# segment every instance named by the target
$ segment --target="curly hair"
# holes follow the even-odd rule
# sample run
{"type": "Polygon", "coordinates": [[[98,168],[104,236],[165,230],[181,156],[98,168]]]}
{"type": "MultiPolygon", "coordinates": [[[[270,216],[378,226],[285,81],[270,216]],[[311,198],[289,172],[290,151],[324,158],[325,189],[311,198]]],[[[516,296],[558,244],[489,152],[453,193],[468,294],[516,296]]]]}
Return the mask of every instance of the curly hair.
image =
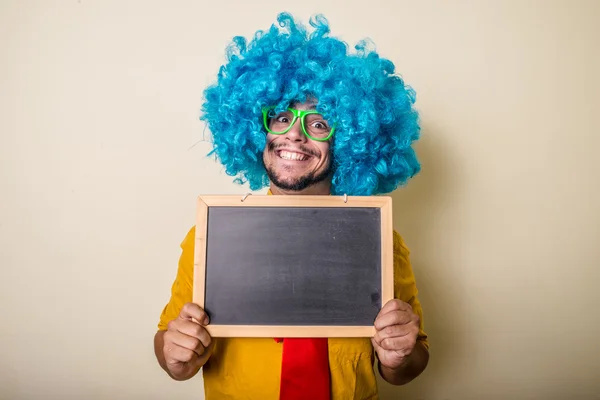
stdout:
{"type": "Polygon", "coordinates": [[[395,72],[395,66],[390,60],[380,57],[367,40],[355,44],[355,54],[350,54],[347,43],[329,36],[330,30],[327,19],[321,15],[311,17],[310,24],[315,30],[309,34],[304,26],[296,22],[290,13],[281,13],[267,32],[258,30],[250,42],[239,36],[234,37],[227,49],[227,62],[220,68],[217,81],[205,89],[201,120],[205,121],[212,135],[213,153],[223,165],[227,174],[236,177],[235,182],[241,184],[248,183],[251,190],[258,190],[270,185],[263,162],[262,154],[266,144],[266,132],[262,123],[261,114],[263,106],[276,106],[278,112],[293,103],[317,99],[316,109],[328,120],[336,123],[336,130],[332,140],[332,194],[344,194],[360,196],[390,193],[420,171],[420,165],[411,143],[418,139],[420,133],[418,113],[414,108],[415,93],[395,72]]]}

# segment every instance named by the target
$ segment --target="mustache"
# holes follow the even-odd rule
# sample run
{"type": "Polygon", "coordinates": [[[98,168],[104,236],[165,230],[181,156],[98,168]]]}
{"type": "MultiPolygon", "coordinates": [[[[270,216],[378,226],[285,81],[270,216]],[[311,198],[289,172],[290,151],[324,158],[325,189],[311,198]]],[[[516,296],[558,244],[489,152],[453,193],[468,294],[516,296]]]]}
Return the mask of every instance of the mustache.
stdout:
{"type": "Polygon", "coordinates": [[[320,157],[320,154],[313,150],[306,147],[302,145],[297,146],[293,148],[284,144],[280,143],[276,144],[274,142],[270,142],[272,143],[269,143],[269,150],[274,151],[283,148],[289,149],[290,151],[294,151],[295,149],[299,150],[304,153],[315,157],[320,157]]]}

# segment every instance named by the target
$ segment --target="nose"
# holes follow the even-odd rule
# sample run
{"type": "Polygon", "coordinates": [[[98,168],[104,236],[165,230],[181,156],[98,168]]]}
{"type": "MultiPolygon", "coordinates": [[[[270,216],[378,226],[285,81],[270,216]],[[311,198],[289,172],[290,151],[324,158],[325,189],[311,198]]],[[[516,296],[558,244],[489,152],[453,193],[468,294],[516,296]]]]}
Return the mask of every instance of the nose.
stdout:
{"type": "Polygon", "coordinates": [[[291,128],[286,134],[286,139],[295,142],[305,142],[307,139],[302,130],[301,121],[299,117],[295,122],[293,126],[291,128]]]}

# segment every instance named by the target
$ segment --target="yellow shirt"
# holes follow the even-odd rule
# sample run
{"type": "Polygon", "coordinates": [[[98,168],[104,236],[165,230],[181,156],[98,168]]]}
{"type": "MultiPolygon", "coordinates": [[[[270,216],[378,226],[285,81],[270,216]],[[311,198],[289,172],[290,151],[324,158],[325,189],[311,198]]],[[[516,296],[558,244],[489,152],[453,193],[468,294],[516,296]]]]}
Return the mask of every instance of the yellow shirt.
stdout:
{"type": "MultiPolygon", "coordinates": [[[[279,391],[282,356],[282,343],[277,343],[271,338],[217,338],[212,356],[203,368],[203,374],[206,400],[241,400],[246,399],[279,400],[279,391]]],[[[375,357],[370,338],[329,338],[328,343],[330,369],[332,400],[378,399],[378,392],[374,365],[375,357]]],[[[182,251],[179,261],[177,275],[171,289],[171,298],[161,313],[158,327],[161,331],[167,329],[167,324],[178,316],[183,305],[192,300],[195,228],[191,228],[181,244],[182,251]]],[[[394,297],[411,304],[414,312],[419,315],[421,322],[418,340],[429,348],[426,334],[423,329],[423,318],[421,305],[417,297],[417,288],[409,257],[409,251],[399,234],[394,231],[394,297]]]]}

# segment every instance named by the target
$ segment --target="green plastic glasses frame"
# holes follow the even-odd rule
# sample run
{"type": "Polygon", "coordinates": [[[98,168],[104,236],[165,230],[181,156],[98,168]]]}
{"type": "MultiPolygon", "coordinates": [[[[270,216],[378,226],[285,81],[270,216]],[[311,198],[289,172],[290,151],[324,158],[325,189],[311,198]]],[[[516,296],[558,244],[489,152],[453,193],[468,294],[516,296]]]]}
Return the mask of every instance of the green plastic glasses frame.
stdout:
{"type": "Polygon", "coordinates": [[[312,114],[319,114],[319,112],[315,110],[299,110],[291,108],[286,109],[291,112],[294,116],[292,121],[287,129],[281,132],[274,132],[269,128],[268,115],[269,112],[277,107],[271,106],[273,107],[264,107],[262,111],[263,115],[263,122],[266,129],[269,133],[276,135],[282,135],[287,133],[294,125],[298,118],[300,118],[303,133],[311,140],[319,141],[323,142],[329,140],[332,136],[334,132],[335,128],[335,123],[332,127],[327,137],[323,138],[317,138],[310,135],[307,131],[305,127],[305,116],[312,114]]]}

